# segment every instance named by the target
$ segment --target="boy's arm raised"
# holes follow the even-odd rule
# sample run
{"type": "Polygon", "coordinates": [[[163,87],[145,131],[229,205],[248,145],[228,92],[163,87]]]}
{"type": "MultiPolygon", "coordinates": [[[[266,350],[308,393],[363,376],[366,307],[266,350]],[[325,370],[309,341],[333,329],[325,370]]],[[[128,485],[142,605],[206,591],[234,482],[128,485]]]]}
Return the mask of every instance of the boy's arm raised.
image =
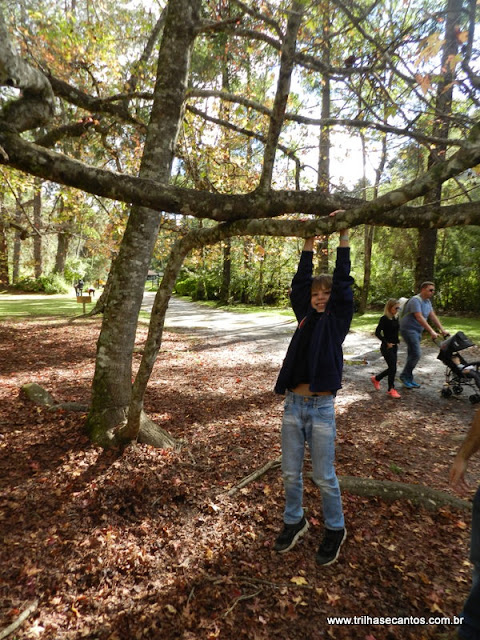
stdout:
{"type": "Polygon", "coordinates": [[[349,246],[349,230],[347,229],[345,230],[340,231],[339,242],[339,246],[348,248],[349,246]]]}

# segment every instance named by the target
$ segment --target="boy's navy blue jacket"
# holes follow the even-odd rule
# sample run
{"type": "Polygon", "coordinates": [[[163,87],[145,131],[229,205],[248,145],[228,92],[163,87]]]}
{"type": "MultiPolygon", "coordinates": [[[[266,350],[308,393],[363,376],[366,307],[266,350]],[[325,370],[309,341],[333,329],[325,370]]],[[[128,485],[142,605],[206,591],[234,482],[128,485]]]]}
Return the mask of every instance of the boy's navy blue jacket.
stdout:
{"type": "MultiPolygon", "coordinates": [[[[330,391],[334,392],[341,388],[343,364],[342,344],[349,330],[353,314],[353,293],[352,289],[353,279],[350,275],[350,249],[346,247],[338,247],[336,264],[333,274],[331,295],[324,312],[317,321],[311,338],[310,349],[314,356],[310,358],[310,388],[311,392],[330,391]]],[[[311,305],[311,288],[313,269],[313,251],[302,251],[297,272],[292,281],[291,304],[299,324],[292,338],[275,386],[275,392],[283,395],[289,386],[302,327],[302,320],[311,314],[317,313],[311,305]]]]}

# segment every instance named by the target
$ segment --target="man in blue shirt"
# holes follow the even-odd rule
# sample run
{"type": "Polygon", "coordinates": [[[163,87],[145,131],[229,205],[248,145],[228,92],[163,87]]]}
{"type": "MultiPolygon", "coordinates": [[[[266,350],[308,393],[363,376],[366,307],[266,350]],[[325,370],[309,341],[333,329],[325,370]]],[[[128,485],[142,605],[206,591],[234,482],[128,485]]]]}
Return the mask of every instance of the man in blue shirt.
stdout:
{"type": "Polygon", "coordinates": [[[400,322],[400,333],[407,346],[407,359],[400,378],[405,387],[410,389],[421,387],[413,378],[413,371],[420,359],[421,355],[421,351],[420,344],[423,331],[427,330],[435,341],[438,335],[428,322],[433,323],[444,337],[448,335],[433,310],[431,300],[435,292],[435,284],[427,281],[422,284],[420,289],[420,293],[409,299],[405,306],[400,322]]]}
{"type": "Polygon", "coordinates": [[[325,527],[324,537],[316,555],[316,562],[324,566],[333,563],[337,558],[346,534],[340,489],[334,466],[336,433],[334,401],[337,390],[341,388],[343,361],[342,344],[349,330],[353,314],[353,298],[348,231],[341,231],[334,275],[324,274],[313,277],[313,258],[314,238],[308,238],[305,242],[296,274],[293,279],[290,300],[299,324],[292,338],[275,386],[276,393],[286,394],[282,430],[282,474],[285,492],[284,526],[275,543],[274,549],[281,553],[289,551],[308,528],[302,504],[303,492],[303,466],[305,443],[309,445],[313,470],[312,479],[320,489],[325,527]]]}

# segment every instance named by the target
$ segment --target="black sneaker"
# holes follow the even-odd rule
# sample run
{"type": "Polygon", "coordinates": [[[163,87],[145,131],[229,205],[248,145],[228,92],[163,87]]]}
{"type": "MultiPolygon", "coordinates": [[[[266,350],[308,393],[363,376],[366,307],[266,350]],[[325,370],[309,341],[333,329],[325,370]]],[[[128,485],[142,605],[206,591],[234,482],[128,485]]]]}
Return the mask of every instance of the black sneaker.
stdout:
{"type": "Polygon", "coordinates": [[[326,566],[332,564],[337,560],[340,550],[340,549],[346,538],[346,528],[339,530],[333,530],[325,529],[324,537],[316,554],[316,561],[319,565],[326,566]]]}
{"type": "Polygon", "coordinates": [[[274,545],[274,550],[281,553],[287,552],[294,547],[297,541],[308,529],[308,522],[303,515],[301,520],[297,523],[292,525],[285,524],[283,529],[279,536],[278,536],[274,545]]]}

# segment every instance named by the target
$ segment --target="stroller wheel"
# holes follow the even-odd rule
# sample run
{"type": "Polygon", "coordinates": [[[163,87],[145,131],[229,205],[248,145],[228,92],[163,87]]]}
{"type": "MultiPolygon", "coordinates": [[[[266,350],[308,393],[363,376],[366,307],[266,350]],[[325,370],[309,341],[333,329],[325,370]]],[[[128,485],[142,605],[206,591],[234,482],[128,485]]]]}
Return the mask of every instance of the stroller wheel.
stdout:
{"type": "Polygon", "coordinates": [[[460,395],[463,391],[463,387],[460,385],[457,384],[453,386],[453,393],[457,395],[460,395]]]}
{"type": "Polygon", "coordinates": [[[445,387],[441,389],[441,395],[443,398],[447,398],[451,397],[452,393],[452,391],[449,387],[445,387]]]}
{"type": "Polygon", "coordinates": [[[480,402],[480,395],[478,394],[474,394],[470,396],[469,395],[469,399],[472,404],[475,404],[480,402]]]}

